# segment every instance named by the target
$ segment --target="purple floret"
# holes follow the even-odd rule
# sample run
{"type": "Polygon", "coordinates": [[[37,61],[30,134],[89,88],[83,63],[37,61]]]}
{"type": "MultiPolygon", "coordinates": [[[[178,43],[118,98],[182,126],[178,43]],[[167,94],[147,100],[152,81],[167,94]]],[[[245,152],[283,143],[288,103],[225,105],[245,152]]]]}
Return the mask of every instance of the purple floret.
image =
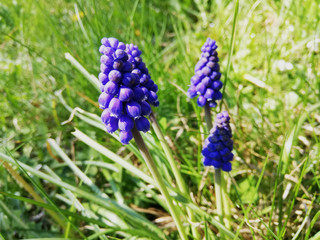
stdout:
{"type": "Polygon", "coordinates": [[[105,125],[108,132],[112,133],[119,129],[120,141],[124,144],[128,144],[133,137],[131,132],[132,128],[136,126],[139,131],[147,132],[150,128],[150,124],[147,118],[143,117],[149,115],[151,111],[150,105],[147,101],[149,98],[156,106],[158,102],[156,93],[158,88],[151,79],[141,57],[141,51],[135,46],[131,44],[127,50],[126,45],[115,38],[104,38],[101,40],[102,46],[98,49],[102,55],[100,59],[100,72],[98,77],[101,84],[101,93],[98,100],[100,108],[104,110],[101,116],[101,120],[105,125]],[[145,84],[141,84],[140,77],[143,73],[145,84]]]}
{"type": "Polygon", "coordinates": [[[144,88],[143,90],[144,90],[145,95],[148,95],[146,101],[150,104],[156,107],[159,106],[158,96],[157,95],[158,87],[153,81],[145,64],[142,59],[141,54],[142,53],[136,45],[132,44],[127,44],[126,47],[126,51],[128,55],[129,59],[129,62],[131,62],[133,67],[132,73],[138,74],[139,78],[139,82],[140,86],[144,88]]]}
{"type": "Polygon", "coordinates": [[[220,168],[224,171],[228,172],[232,170],[231,162],[233,159],[233,155],[232,150],[233,148],[232,133],[229,122],[230,122],[230,118],[227,112],[224,111],[216,115],[215,126],[211,129],[209,137],[206,140],[202,152],[203,157],[203,162],[204,166],[212,166],[216,168],[220,168]]]}
{"type": "Polygon", "coordinates": [[[208,38],[204,45],[203,45],[201,49],[202,53],[200,59],[195,67],[195,75],[191,79],[191,84],[189,88],[187,93],[189,98],[193,98],[199,95],[197,102],[198,106],[203,107],[208,103],[209,107],[216,107],[217,105],[216,101],[221,100],[222,96],[221,92],[219,91],[222,87],[222,82],[220,81],[221,75],[220,71],[218,54],[216,50],[217,46],[215,41],[209,38],[208,38]]]}

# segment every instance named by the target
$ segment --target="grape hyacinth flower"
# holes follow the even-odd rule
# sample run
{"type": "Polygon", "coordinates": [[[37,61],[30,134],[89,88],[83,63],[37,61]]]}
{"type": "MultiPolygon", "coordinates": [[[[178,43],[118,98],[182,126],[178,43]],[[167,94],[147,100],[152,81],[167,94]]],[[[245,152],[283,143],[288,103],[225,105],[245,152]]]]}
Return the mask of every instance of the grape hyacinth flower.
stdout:
{"type": "Polygon", "coordinates": [[[204,166],[213,166],[217,169],[221,168],[222,170],[227,172],[231,171],[232,167],[231,162],[230,162],[233,158],[232,150],[233,148],[232,133],[229,122],[230,118],[227,111],[224,111],[216,115],[215,126],[211,129],[209,137],[205,141],[204,147],[202,151],[202,154],[204,158],[203,161],[204,166]]]}
{"type": "Polygon", "coordinates": [[[134,71],[133,64],[129,61],[129,57],[125,50],[126,48],[125,44],[119,41],[115,38],[103,38],[101,41],[102,44],[99,50],[102,55],[100,59],[101,63],[100,68],[99,78],[101,85],[101,93],[98,100],[100,108],[104,110],[101,116],[102,121],[105,125],[108,132],[112,133],[119,129],[120,129],[120,141],[124,144],[128,144],[133,137],[132,130],[136,125],[137,130],[145,132],[149,131],[150,127],[149,121],[146,117],[150,114],[151,108],[148,102],[146,102],[147,96],[142,86],[140,86],[139,75],[134,71]]]}
{"type": "Polygon", "coordinates": [[[139,131],[147,132],[150,128],[149,120],[146,117],[152,113],[150,104],[157,106],[159,105],[157,94],[158,88],[156,84],[152,81],[147,69],[140,56],[142,52],[133,44],[127,45],[127,50],[124,43],[120,42],[114,38],[103,38],[101,41],[102,45],[99,50],[102,53],[99,79],[101,83],[101,94],[99,98],[99,106],[104,110],[101,117],[103,123],[105,123],[107,131],[111,134],[120,128],[120,140],[123,144],[127,144],[133,137],[154,179],[156,184],[163,196],[176,225],[181,239],[188,240],[187,235],[181,221],[178,209],[173,203],[172,199],[161,176],[139,131]]]}
{"type": "Polygon", "coordinates": [[[193,98],[199,95],[197,102],[198,106],[203,107],[208,103],[209,107],[216,107],[217,105],[216,101],[222,99],[222,94],[219,90],[221,89],[223,84],[220,80],[221,76],[219,62],[218,54],[216,50],[217,46],[215,41],[209,38],[208,38],[204,45],[203,45],[201,49],[202,53],[200,59],[195,67],[195,75],[191,79],[191,84],[189,89],[187,93],[189,98],[193,98]]]}
{"type": "Polygon", "coordinates": [[[133,68],[132,72],[138,75],[139,76],[139,80],[140,86],[143,92],[143,96],[147,97],[146,98],[145,100],[150,104],[154,106],[159,106],[158,96],[157,95],[158,87],[151,78],[148,69],[142,59],[141,54],[142,53],[136,45],[132,44],[127,44],[126,47],[126,51],[133,68]]]}

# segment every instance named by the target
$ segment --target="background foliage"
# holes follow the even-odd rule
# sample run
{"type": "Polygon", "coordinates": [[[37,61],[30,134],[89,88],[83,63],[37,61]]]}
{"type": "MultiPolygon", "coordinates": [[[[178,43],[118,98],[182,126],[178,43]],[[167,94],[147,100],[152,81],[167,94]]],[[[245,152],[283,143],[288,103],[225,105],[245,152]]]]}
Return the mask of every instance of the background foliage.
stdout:
{"type": "MultiPolygon", "coordinates": [[[[70,133],[76,128],[149,175],[146,167],[137,154],[132,154],[133,146],[126,148],[110,135],[94,126],[76,117],[66,124],[60,124],[71,116],[66,105],[100,115],[101,111],[97,106],[98,93],[86,78],[65,59],[65,52],[69,53],[79,61],[88,72],[96,76],[99,71],[99,49],[101,37],[116,37],[124,42],[137,44],[143,52],[143,57],[154,81],[158,83],[160,104],[155,112],[189,187],[193,200],[207,212],[216,216],[212,174],[203,168],[199,151],[206,135],[203,126],[203,110],[194,107],[194,102],[187,99],[185,94],[202,46],[208,36],[217,41],[222,73],[225,73],[229,51],[235,3],[231,1],[188,0],[182,1],[93,1],[4,1],[0,2],[0,126],[1,152],[40,172],[48,172],[47,166],[65,183],[95,192],[95,196],[106,194],[118,203],[124,203],[146,218],[172,239],[176,239],[177,235],[160,197],[149,184],[91,148],[70,133]],[[89,185],[70,168],[54,145],[46,142],[51,137],[91,181],[89,185]],[[56,92],[61,89],[66,103],[62,104],[56,92]],[[106,169],[85,160],[109,164],[106,169]]],[[[304,239],[315,236],[320,229],[319,160],[320,39],[319,34],[320,6],[318,1],[311,0],[285,1],[254,1],[246,0],[240,2],[233,52],[223,108],[230,112],[234,137],[235,158],[228,185],[232,205],[233,232],[244,239],[269,239],[273,238],[304,239]]],[[[61,236],[59,224],[45,209],[57,207],[75,213],[75,203],[67,193],[65,187],[56,185],[35,173],[27,175],[13,161],[11,166],[19,173],[46,203],[46,207],[7,194],[28,198],[35,198],[16,182],[16,177],[5,168],[3,155],[1,155],[0,178],[0,232],[4,239],[12,239],[61,236]]],[[[89,226],[90,221],[80,218],[78,214],[67,220],[60,217],[70,229],[64,232],[66,237],[83,238],[71,225],[75,225],[84,236],[92,236],[94,227],[89,226]]],[[[153,133],[149,132],[146,137],[152,152],[166,180],[170,182],[172,175],[153,133]]],[[[78,191],[73,191],[84,207],[99,216],[97,224],[104,229],[105,220],[92,200],[87,201],[78,191]]],[[[211,239],[217,230],[206,217],[199,217],[198,221],[204,234],[211,239]]],[[[116,238],[135,236],[147,237],[145,232],[134,232],[131,227],[125,235],[118,228],[107,234],[116,238]]],[[[118,217],[119,225],[140,226],[133,220],[118,217]]],[[[113,205],[109,211],[120,216],[117,205],[113,205]]]]}

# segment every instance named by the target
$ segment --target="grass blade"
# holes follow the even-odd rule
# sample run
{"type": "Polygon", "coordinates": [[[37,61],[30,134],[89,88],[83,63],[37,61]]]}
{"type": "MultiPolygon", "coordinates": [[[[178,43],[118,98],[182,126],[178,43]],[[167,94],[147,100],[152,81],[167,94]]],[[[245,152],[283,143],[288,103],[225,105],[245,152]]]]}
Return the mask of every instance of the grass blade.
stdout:
{"type": "Polygon", "coordinates": [[[102,154],[108,158],[112,161],[119,164],[128,171],[146,182],[155,186],[153,179],[137,168],[116,154],[112,152],[100,144],[96,142],[88,136],[76,128],[75,130],[72,134],[80,140],[89,146],[102,154]]]}

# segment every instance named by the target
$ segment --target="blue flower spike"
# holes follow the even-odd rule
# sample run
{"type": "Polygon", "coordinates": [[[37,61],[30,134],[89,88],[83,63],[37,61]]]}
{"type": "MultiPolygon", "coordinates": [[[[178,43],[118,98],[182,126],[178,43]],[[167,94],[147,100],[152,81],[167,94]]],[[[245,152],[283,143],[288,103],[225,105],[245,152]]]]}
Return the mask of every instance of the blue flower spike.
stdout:
{"type": "Polygon", "coordinates": [[[133,137],[132,130],[135,126],[140,131],[146,132],[150,130],[150,125],[149,121],[146,117],[151,113],[151,109],[150,104],[157,105],[157,87],[151,79],[147,69],[140,56],[141,52],[136,46],[132,44],[126,50],[126,45],[115,38],[103,38],[101,41],[102,44],[99,50],[102,55],[100,59],[100,72],[98,77],[101,84],[101,93],[98,100],[100,108],[104,110],[101,116],[101,120],[105,124],[107,132],[112,133],[119,129],[120,140],[122,144],[128,144],[133,137]]]}
{"type": "Polygon", "coordinates": [[[216,101],[221,100],[222,96],[220,90],[223,84],[220,80],[221,76],[219,62],[218,54],[216,50],[217,46],[215,41],[209,38],[202,47],[201,50],[202,51],[200,59],[195,67],[195,75],[191,79],[191,84],[189,88],[187,93],[189,98],[193,98],[199,95],[197,101],[198,107],[204,107],[208,103],[210,107],[216,107],[217,105],[216,101]]]}
{"type": "Polygon", "coordinates": [[[212,166],[216,168],[220,168],[224,171],[228,172],[232,170],[231,160],[232,162],[234,154],[233,156],[232,150],[233,148],[232,133],[229,122],[230,122],[230,118],[227,111],[224,111],[216,115],[215,126],[211,129],[209,137],[206,140],[202,152],[203,157],[203,162],[204,166],[212,166]]]}

